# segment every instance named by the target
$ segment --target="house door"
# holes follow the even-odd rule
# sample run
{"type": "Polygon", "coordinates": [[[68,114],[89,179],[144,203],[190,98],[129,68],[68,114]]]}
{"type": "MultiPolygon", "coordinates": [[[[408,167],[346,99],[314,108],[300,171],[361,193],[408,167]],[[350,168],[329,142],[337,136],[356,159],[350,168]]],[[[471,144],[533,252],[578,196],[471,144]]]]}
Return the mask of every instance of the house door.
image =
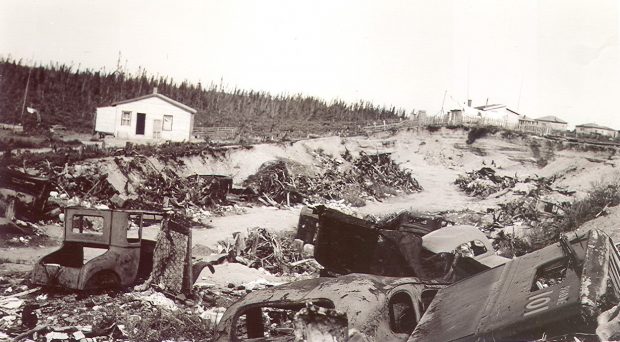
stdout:
{"type": "Polygon", "coordinates": [[[136,135],[144,135],[145,131],[145,122],[146,114],[144,113],[137,113],[136,131],[136,135]]]}
{"type": "Polygon", "coordinates": [[[158,139],[161,138],[162,124],[162,120],[157,120],[157,119],[153,121],[153,137],[154,139],[158,139]]]}

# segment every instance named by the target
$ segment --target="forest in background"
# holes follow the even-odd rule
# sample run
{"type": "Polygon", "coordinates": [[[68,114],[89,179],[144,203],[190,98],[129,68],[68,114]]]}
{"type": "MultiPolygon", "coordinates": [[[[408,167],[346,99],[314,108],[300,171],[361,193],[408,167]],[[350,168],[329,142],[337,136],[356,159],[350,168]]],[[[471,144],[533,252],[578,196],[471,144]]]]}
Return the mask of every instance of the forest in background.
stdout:
{"type": "MultiPolygon", "coordinates": [[[[43,128],[53,124],[62,124],[68,128],[83,132],[91,132],[94,126],[94,118],[97,107],[109,105],[113,102],[137,97],[151,93],[156,86],[159,93],[197,109],[196,126],[233,126],[259,133],[294,130],[302,130],[312,134],[314,130],[324,131],[326,127],[337,129],[368,124],[373,121],[388,121],[397,120],[405,116],[405,110],[376,106],[368,102],[348,103],[337,100],[330,103],[317,98],[300,95],[274,95],[264,92],[236,89],[228,90],[221,86],[212,84],[206,87],[185,81],[179,83],[169,77],[152,75],[143,70],[134,75],[117,70],[113,71],[82,69],[58,63],[31,66],[10,58],[0,58],[0,123],[17,123],[21,121],[24,92],[28,82],[28,91],[25,106],[37,109],[40,114],[43,128]]],[[[26,128],[36,125],[36,116],[25,111],[23,120],[26,128]]]]}

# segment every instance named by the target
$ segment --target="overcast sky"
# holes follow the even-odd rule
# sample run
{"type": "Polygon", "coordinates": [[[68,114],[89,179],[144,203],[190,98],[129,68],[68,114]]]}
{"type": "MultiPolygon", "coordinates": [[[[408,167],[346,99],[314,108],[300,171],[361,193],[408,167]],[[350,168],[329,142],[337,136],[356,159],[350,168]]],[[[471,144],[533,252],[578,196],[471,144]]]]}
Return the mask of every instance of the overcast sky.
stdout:
{"type": "Polygon", "coordinates": [[[339,98],[347,101],[368,100],[381,105],[393,105],[407,109],[426,109],[431,115],[440,111],[446,90],[446,109],[471,97],[474,104],[501,103],[532,117],[555,115],[575,124],[594,122],[620,129],[620,111],[614,102],[620,95],[620,0],[487,1],[477,0],[449,1],[316,1],[202,1],[101,1],[67,0],[63,1],[1,0],[0,5],[0,55],[37,62],[57,61],[97,69],[115,70],[120,50],[127,71],[135,73],[140,66],[150,73],[206,84],[224,82],[226,86],[280,93],[313,95],[328,100],[339,98]]]}

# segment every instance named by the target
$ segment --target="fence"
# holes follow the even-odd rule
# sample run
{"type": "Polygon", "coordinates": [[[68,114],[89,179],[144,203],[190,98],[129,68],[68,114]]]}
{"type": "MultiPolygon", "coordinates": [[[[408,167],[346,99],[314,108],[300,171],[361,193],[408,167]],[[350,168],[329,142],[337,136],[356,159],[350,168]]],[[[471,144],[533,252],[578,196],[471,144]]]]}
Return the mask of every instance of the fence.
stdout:
{"type": "Polygon", "coordinates": [[[195,138],[200,138],[204,139],[206,138],[213,141],[232,141],[236,139],[239,132],[239,127],[196,127],[192,133],[195,138]]]}
{"type": "Polygon", "coordinates": [[[388,124],[382,124],[362,127],[366,133],[373,133],[397,129],[434,126],[442,127],[459,126],[469,127],[482,126],[492,126],[500,128],[539,135],[548,135],[555,132],[548,127],[537,125],[515,123],[497,119],[472,117],[464,117],[457,120],[451,120],[445,116],[429,116],[388,124]]]}

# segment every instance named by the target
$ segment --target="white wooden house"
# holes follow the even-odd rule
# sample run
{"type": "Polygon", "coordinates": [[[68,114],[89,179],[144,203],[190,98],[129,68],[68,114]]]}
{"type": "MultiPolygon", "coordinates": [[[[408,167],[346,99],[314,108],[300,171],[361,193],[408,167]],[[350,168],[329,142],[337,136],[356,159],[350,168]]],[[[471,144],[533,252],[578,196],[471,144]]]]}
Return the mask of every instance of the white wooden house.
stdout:
{"type": "Polygon", "coordinates": [[[548,128],[552,131],[563,132],[567,130],[567,122],[561,119],[556,116],[548,115],[550,116],[545,116],[535,119],[536,122],[540,125],[548,128]]]}
{"type": "Polygon", "coordinates": [[[492,125],[504,127],[515,127],[517,126],[522,115],[508,108],[504,105],[498,104],[480,106],[476,107],[472,107],[470,102],[466,105],[462,105],[461,108],[450,110],[447,115],[448,121],[452,123],[474,123],[492,125]]]}
{"type": "Polygon", "coordinates": [[[194,116],[197,111],[192,108],[158,93],[156,87],[152,94],[113,103],[111,106],[97,108],[95,130],[100,133],[111,134],[119,138],[133,140],[150,140],[189,141],[193,130],[194,122],[194,116]]]}
{"type": "Polygon", "coordinates": [[[603,126],[593,123],[588,123],[575,126],[575,130],[577,135],[590,136],[594,136],[596,135],[607,136],[615,139],[618,135],[618,131],[614,129],[609,127],[603,126]]]}

